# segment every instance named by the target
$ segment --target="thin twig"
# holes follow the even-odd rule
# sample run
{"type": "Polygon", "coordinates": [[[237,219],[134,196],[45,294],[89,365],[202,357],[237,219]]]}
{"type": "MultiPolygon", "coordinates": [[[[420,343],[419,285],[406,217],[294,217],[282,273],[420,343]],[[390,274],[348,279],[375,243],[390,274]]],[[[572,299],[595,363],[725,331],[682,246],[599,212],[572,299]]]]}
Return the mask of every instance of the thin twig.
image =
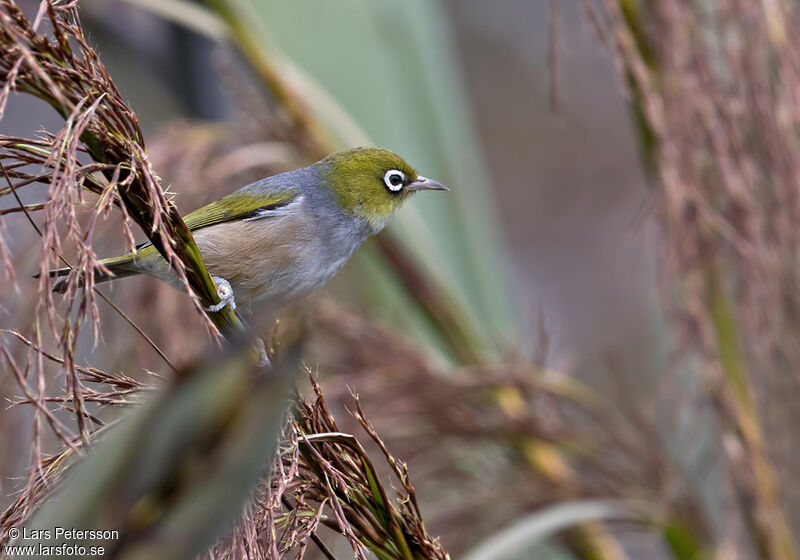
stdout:
{"type": "MultiPolygon", "coordinates": [[[[310,537],[315,544],[319,549],[324,556],[330,560],[337,560],[335,556],[315,532],[310,534],[310,537]]],[[[281,501],[290,511],[294,511],[297,506],[293,506],[289,500],[285,495],[281,495],[281,501]]]]}
{"type": "MultiPolygon", "coordinates": [[[[174,372],[178,372],[177,368],[161,349],[156,344],[124,311],[115,304],[103,293],[97,287],[93,287],[93,291],[98,295],[116,312],[149,344],[168,366],[174,372]]],[[[3,163],[0,161],[0,168],[10,189],[14,196],[21,210],[25,215],[33,228],[41,238],[43,234],[29,213],[27,208],[22,202],[13,184],[10,179],[3,163]]],[[[57,255],[65,265],[71,269],[72,265],[60,254],[57,255]]],[[[52,251],[55,248],[51,247],[52,251]]]]}

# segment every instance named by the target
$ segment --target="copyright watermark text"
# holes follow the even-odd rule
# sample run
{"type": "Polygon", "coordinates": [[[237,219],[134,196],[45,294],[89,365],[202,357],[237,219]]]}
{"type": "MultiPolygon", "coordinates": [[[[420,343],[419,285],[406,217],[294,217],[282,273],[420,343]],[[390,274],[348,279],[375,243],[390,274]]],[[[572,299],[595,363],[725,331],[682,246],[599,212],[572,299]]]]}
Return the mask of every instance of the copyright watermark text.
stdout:
{"type": "Polygon", "coordinates": [[[6,534],[9,544],[0,548],[0,552],[11,557],[44,556],[81,557],[86,558],[103,556],[108,548],[108,541],[113,541],[119,539],[119,531],[109,530],[81,529],[56,526],[48,529],[21,527],[11,527],[6,534]]]}

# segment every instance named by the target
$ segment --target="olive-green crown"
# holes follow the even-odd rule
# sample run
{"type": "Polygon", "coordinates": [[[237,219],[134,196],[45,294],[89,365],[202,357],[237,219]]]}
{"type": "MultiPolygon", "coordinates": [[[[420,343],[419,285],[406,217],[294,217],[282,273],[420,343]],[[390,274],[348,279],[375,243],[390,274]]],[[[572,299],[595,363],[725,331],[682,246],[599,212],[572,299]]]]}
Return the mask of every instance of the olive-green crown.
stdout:
{"type": "Polygon", "coordinates": [[[326,180],[336,201],[345,212],[351,213],[368,221],[375,231],[382,229],[392,215],[410,195],[411,191],[402,188],[395,192],[389,189],[384,181],[388,171],[399,170],[405,177],[406,184],[417,180],[418,174],[403,158],[388,150],[370,147],[358,147],[334,153],[319,162],[323,176],[326,180]]]}

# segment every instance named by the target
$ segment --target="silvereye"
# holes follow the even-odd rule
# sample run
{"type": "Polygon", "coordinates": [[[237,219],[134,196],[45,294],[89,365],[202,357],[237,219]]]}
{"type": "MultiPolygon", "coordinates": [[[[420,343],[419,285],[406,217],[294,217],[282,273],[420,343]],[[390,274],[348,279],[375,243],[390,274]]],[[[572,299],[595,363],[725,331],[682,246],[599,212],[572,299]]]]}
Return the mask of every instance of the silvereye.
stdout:
{"type": "MultiPolygon", "coordinates": [[[[388,150],[366,147],[337,152],[307,167],[269,177],[246,186],[185,216],[184,221],[191,231],[210,274],[214,277],[222,302],[215,310],[226,304],[242,305],[250,311],[274,312],[292,300],[305,296],[331,279],[368,237],[381,231],[399,208],[414,192],[422,190],[449,190],[442,184],[419,175],[404,159],[388,150]]],[[[181,286],[174,271],[150,243],[145,243],[132,253],[101,261],[111,274],[96,270],[95,281],[100,282],[143,273],[160,279],[176,287],[181,286]]],[[[64,291],[66,282],[62,279],[55,284],[54,291],[64,291]]],[[[51,276],[65,276],[69,269],[51,271],[51,276]]]]}

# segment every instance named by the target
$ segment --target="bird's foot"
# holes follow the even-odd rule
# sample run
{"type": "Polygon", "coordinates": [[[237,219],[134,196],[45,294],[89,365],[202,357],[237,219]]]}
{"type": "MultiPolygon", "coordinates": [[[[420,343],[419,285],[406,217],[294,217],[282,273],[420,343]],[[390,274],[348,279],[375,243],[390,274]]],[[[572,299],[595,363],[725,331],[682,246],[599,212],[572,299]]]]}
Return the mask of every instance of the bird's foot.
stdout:
{"type": "Polygon", "coordinates": [[[217,295],[221,302],[203,309],[206,311],[211,312],[217,312],[229,305],[233,312],[237,308],[232,287],[228,281],[222,277],[212,276],[212,280],[216,283],[217,295]]]}
{"type": "Polygon", "coordinates": [[[268,356],[264,341],[260,338],[256,338],[256,350],[259,355],[259,360],[256,365],[259,367],[271,367],[271,362],[268,356]]]}

